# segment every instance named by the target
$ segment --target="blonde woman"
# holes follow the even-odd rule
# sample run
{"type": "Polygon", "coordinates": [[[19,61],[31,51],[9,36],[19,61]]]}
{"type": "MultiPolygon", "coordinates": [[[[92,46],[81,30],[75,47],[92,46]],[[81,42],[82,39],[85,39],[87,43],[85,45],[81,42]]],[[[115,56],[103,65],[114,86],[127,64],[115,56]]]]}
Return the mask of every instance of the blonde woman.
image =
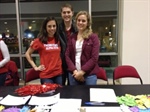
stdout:
{"type": "Polygon", "coordinates": [[[70,85],[96,85],[97,79],[96,73],[97,74],[99,70],[98,62],[100,43],[97,34],[92,33],[91,24],[91,18],[88,12],[84,11],[79,11],[81,12],[78,12],[75,19],[76,19],[76,24],[78,32],[72,35],[69,39],[67,45],[66,53],[65,53],[67,65],[68,65],[69,77],[69,81],[70,85]]]}

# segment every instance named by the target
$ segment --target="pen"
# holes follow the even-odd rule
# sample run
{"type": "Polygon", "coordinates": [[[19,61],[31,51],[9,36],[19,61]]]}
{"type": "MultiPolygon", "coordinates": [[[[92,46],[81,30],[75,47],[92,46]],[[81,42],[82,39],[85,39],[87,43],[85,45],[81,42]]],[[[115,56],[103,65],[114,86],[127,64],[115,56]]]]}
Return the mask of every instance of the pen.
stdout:
{"type": "Polygon", "coordinates": [[[92,106],[97,105],[104,105],[106,104],[102,102],[98,102],[93,101],[89,102],[85,102],[86,105],[94,105],[92,106]]]}

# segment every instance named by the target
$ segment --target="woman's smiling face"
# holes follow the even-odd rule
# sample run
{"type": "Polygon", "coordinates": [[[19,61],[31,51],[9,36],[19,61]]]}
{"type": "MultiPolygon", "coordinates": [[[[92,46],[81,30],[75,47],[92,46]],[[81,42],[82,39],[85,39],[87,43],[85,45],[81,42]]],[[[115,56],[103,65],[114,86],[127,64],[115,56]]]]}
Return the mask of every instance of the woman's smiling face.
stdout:
{"type": "Polygon", "coordinates": [[[53,20],[52,20],[48,22],[46,26],[46,29],[49,37],[54,37],[54,35],[56,31],[57,25],[56,27],[56,22],[53,20]]]}
{"type": "Polygon", "coordinates": [[[76,20],[77,27],[78,31],[84,31],[87,27],[87,16],[83,14],[81,15],[79,15],[76,20]]]}
{"type": "Polygon", "coordinates": [[[72,21],[73,13],[73,12],[69,7],[66,7],[62,8],[62,10],[61,15],[63,19],[65,22],[70,21],[72,21]]]}

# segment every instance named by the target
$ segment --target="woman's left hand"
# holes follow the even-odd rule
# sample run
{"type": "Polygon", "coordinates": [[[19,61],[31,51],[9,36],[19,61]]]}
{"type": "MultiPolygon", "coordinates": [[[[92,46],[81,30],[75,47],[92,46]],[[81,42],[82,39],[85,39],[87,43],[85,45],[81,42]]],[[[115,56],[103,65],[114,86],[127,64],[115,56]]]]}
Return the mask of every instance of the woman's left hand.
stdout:
{"type": "Polygon", "coordinates": [[[84,80],[84,76],[85,72],[81,70],[79,71],[74,74],[73,75],[76,80],[83,82],[84,80]]]}

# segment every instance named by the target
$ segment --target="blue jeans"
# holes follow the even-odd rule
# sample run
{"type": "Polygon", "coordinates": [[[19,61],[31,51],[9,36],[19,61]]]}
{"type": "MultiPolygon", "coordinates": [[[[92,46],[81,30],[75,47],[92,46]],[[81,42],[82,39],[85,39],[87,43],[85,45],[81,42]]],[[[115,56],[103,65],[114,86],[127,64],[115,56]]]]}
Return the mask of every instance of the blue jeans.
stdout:
{"type": "Polygon", "coordinates": [[[8,73],[3,73],[1,74],[0,75],[0,86],[4,86],[5,85],[6,75],[8,73]]]}
{"type": "Polygon", "coordinates": [[[40,80],[41,84],[48,83],[56,83],[62,85],[62,75],[58,75],[60,76],[56,76],[51,78],[41,78],[40,80]]]}
{"type": "Polygon", "coordinates": [[[83,82],[78,81],[73,77],[71,73],[69,73],[69,81],[70,85],[96,85],[97,83],[97,76],[95,74],[83,77],[85,78],[85,81],[83,82]]]}

